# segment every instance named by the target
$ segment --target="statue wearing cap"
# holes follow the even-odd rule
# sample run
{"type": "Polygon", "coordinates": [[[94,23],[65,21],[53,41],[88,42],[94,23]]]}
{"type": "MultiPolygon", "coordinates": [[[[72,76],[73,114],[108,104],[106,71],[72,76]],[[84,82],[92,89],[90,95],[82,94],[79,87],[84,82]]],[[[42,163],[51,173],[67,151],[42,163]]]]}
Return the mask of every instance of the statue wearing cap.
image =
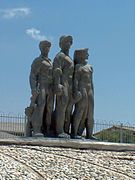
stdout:
{"type": "Polygon", "coordinates": [[[70,125],[70,121],[73,103],[72,98],[72,80],[74,69],[74,65],[72,60],[69,55],[69,50],[72,44],[73,38],[72,40],[72,36],[61,36],[59,41],[59,45],[61,49],[61,50],[56,56],[54,59],[53,66],[54,87],[54,91],[56,95],[56,107],[55,111],[56,123],[56,132],[59,138],[64,137],[68,138],[70,136],[66,133],[68,132],[68,127],[65,127],[70,125]]]}
{"type": "Polygon", "coordinates": [[[73,115],[73,119],[71,133],[71,137],[73,138],[80,139],[83,132],[86,126],[86,138],[91,139],[92,137],[93,129],[94,117],[94,93],[93,82],[92,78],[93,70],[91,65],[87,64],[87,60],[89,55],[88,53],[88,49],[86,48],[84,49],[75,50],[74,55],[74,60],[75,68],[73,84],[73,92],[74,96],[78,96],[77,101],[75,105],[75,109],[73,115]]]}
{"type": "Polygon", "coordinates": [[[31,66],[31,70],[29,79],[30,81],[31,92],[32,94],[30,107],[28,107],[26,111],[29,116],[29,118],[27,118],[31,121],[33,132],[33,136],[39,136],[48,135],[50,130],[51,118],[53,107],[53,95],[52,88],[53,84],[52,79],[52,63],[50,59],[48,58],[48,54],[50,50],[51,44],[49,41],[41,41],[39,44],[39,48],[41,52],[41,55],[34,60],[31,66]],[[31,111],[29,114],[27,111],[30,109],[31,111]]]}

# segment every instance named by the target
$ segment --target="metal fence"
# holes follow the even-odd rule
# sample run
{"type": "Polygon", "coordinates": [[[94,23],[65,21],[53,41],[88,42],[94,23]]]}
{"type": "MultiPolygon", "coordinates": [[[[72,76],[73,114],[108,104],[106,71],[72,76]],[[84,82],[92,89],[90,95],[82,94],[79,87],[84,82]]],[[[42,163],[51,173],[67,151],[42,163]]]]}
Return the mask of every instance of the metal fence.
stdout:
{"type": "MultiPolygon", "coordinates": [[[[135,125],[131,125],[128,123],[123,124],[119,122],[120,123],[115,123],[111,121],[99,120],[95,120],[93,134],[96,138],[102,141],[110,142],[127,143],[135,143],[135,125]]],[[[27,119],[25,115],[20,115],[14,116],[10,114],[0,114],[0,138],[2,139],[11,138],[22,137],[26,135],[26,127],[27,119]]],[[[85,131],[84,134],[85,136],[85,131]]]]}
{"type": "Polygon", "coordinates": [[[13,138],[23,136],[25,136],[25,129],[27,120],[26,116],[22,115],[12,116],[14,115],[8,114],[1,114],[0,117],[0,138],[13,138]]]}

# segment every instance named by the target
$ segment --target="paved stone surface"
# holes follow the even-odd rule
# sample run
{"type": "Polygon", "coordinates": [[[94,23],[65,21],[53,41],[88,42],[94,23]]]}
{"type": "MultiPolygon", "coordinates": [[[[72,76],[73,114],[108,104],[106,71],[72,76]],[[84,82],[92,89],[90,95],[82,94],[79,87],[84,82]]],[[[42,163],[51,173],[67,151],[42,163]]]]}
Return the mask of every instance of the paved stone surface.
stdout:
{"type": "Polygon", "coordinates": [[[85,150],[66,148],[49,147],[33,146],[7,145],[9,146],[0,146],[0,179],[3,180],[37,180],[48,179],[64,180],[68,179],[75,180],[83,180],[87,179],[98,180],[126,180],[135,179],[135,152],[133,151],[118,152],[94,150],[85,150]]]}

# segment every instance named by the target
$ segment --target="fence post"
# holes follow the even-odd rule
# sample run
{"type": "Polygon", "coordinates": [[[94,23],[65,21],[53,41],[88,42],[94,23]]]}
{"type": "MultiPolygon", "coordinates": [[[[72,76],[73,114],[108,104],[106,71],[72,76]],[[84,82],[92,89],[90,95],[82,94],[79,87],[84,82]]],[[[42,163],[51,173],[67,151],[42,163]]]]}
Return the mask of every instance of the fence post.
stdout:
{"type": "Polygon", "coordinates": [[[27,134],[26,130],[27,122],[27,116],[25,114],[25,118],[24,127],[24,136],[25,138],[27,134]]]}
{"type": "Polygon", "coordinates": [[[121,123],[120,128],[120,143],[123,143],[123,123],[121,123]]]}

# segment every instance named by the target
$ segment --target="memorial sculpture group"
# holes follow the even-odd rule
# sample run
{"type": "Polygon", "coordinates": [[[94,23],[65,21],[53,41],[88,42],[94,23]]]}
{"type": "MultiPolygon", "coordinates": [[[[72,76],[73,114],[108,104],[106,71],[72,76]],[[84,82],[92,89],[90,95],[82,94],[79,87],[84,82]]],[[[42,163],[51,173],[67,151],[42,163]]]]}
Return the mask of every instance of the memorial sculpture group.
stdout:
{"type": "Polygon", "coordinates": [[[30,82],[31,92],[32,93],[30,106],[25,109],[25,113],[27,117],[28,121],[27,120],[26,134],[27,136],[38,137],[51,137],[66,138],[81,139],[83,132],[86,127],[86,139],[95,139],[92,135],[93,131],[94,117],[94,93],[93,82],[92,78],[93,70],[91,65],[87,64],[89,54],[88,53],[88,48],[81,49],[75,50],[73,59],[73,61],[69,55],[69,51],[72,44],[73,40],[72,36],[61,36],[59,41],[59,45],[61,49],[59,53],[55,57],[53,63],[51,61],[48,56],[51,46],[51,42],[45,40],[39,43],[39,48],[42,54],[34,60],[31,66],[30,78],[30,82]]]}

